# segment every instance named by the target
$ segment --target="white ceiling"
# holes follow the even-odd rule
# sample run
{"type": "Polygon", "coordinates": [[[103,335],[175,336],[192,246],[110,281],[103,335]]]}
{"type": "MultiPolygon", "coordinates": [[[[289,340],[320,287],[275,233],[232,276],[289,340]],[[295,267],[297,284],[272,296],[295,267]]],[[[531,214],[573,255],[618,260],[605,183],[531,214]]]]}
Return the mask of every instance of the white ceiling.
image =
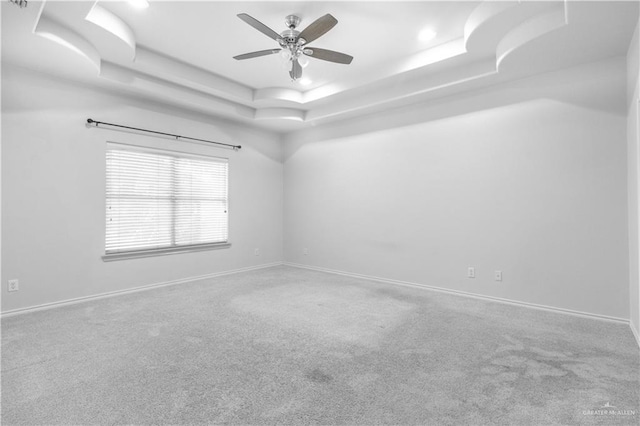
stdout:
{"type": "Polygon", "coordinates": [[[150,1],[149,7],[140,11],[125,1],[30,1],[25,9],[2,1],[2,62],[79,81],[283,132],[429,100],[529,75],[625,54],[637,21],[638,5],[635,1],[614,2],[542,1],[418,1],[411,2],[231,1],[150,1]],[[327,12],[338,20],[336,27],[309,45],[348,53],[355,58],[349,66],[313,59],[303,73],[312,83],[292,82],[278,54],[236,62],[234,55],[278,47],[277,43],[237,18],[238,13],[247,13],[278,32],[285,30],[284,16],[294,13],[302,18],[299,31],[327,12]],[[417,38],[424,27],[438,32],[436,38],[425,43],[417,38]],[[101,22],[91,18],[101,14],[101,22]]]}

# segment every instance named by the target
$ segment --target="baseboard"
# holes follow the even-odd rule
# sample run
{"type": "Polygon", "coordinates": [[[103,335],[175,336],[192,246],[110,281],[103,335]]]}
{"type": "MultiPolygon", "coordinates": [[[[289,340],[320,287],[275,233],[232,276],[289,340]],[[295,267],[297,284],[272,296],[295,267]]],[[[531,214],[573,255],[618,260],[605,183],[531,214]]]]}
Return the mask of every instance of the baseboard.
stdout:
{"type": "Polygon", "coordinates": [[[629,321],[629,325],[634,336],[639,347],[640,349],[640,335],[638,331],[635,327],[632,321],[629,321]]]}
{"type": "MultiPolygon", "coordinates": [[[[423,284],[402,281],[359,274],[336,270],[288,262],[282,262],[286,266],[300,268],[357,278],[370,280],[385,283],[429,290],[475,298],[477,299],[491,301],[524,307],[588,318],[624,324],[630,324],[630,321],[626,319],[584,312],[555,307],[536,304],[514,300],[472,293],[423,284]]],[[[637,332],[636,339],[638,339],[637,332]]]]}
{"type": "Polygon", "coordinates": [[[630,327],[636,341],[640,348],[640,334],[631,321],[625,319],[597,314],[583,312],[496,297],[483,295],[423,284],[390,279],[324,268],[288,262],[275,262],[271,263],[202,275],[146,285],[132,288],[44,304],[2,312],[0,318],[2,318],[86,302],[138,292],[166,286],[188,283],[223,276],[284,265],[298,268],[375,281],[384,283],[411,287],[491,301],[524,307],[588,318],[626,324],[630,327]]]}
{"type": "Polygon", "coordinates": [[[118,296],[168,286],[193,282],[228,275],[268,268],[276,266],[281,266],[283,262],[275,262],[273,263],[265,264],[237,269],[190,277],[169,281],[150,284],[133,288],[77,298],[54,302],[23,308],[7,311],[0,313],[0,318],[2,318],[65,306],[118,296]]]}

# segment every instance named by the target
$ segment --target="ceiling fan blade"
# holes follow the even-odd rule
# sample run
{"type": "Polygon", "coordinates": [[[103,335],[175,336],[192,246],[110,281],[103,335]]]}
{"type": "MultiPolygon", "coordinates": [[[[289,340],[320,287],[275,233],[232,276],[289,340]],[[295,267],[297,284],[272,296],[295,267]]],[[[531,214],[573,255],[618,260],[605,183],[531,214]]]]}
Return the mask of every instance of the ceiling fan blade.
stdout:
{"type": "Polygon", "coordinates": [[[344,64],[350,64],[354,57],[343,53],[325,49],[308,47],[304,49],[304,54],[305,54],[314,58],[337,63],[344,64]],[[306,52],[310,51],[310,53],[306,52]]]}
{"type": "Polygon", "coordinates": [[[313,22],[307,27],[299,34],[299,38],[303,39],[308,43],[312,42],[326,33],[338,23],[337,19],[330,14],[326,14],[313,22]]]}
{"type": "Polygon", "coordinates": [[[292,79],[292,80],[296,80],[300,78],[302,75],[302,68],[297,59],[296,59],[292,61],[292,68],[289,73],[292,79]]]}
{"type": "Polygon", "coordinates": [[[279,34],[256,19],[245,13],[241,13],[236,15],[242,20],[259,31],[266,35],[274,40],[278,41],[281,37],[279,34]]]}
{"type": "Polygon", "coordinates": [[[267,49],[269,50],[265,50],[248,53],[235,56],[233,58],[237,60],[241,60],[253,58],[263,56],[269,55],[277,53],[281,51],[281,49],[267,49]]]}

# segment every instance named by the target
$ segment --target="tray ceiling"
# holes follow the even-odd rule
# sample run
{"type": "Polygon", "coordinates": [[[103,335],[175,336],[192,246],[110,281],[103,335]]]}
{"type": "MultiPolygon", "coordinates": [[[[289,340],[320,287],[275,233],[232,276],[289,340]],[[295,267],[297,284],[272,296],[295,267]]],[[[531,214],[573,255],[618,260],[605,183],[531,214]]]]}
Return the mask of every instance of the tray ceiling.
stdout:
{"type": "Polygon", "coordinates": [[[282,132],[430,100],[516,78],[625,54],[638,19],[637,2],[489,1],[354,2],[286,1],[280,2],[150,1],[147,9],[136,9],[127,1],[48,1],[30,1],[25,9],[2,1],[2,62],[58,76],[282,132]],[[348,53],[355,58],[349,66],[311,58],[301,80],[292,82],[278,54],[241,61],[233,60],[234,55],[278,47],[277,43],[237,18],[238,13],[247,13],[278,32],[285,30],[284,17],[294,13],[302,18],[300,30],[328,12],[338,20],[336,27],[309,45],[348,53]],[[420,35],[425,29],[437,33],[431,40],[421,40],[420,35]]]}

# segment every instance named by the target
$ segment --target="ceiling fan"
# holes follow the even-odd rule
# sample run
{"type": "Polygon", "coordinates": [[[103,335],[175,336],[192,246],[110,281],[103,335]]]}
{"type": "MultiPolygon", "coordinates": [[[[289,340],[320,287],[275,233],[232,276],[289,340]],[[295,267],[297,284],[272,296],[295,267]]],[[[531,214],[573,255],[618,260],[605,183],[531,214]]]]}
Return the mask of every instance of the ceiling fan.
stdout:
{"type": "Polygon", "coordinates": [[[253,52],[233,57],[237,60],[242,60],[279,53],[288,64],[289,74],[294,82],[302,76],[302,68],[308,64],[307,56],[314,58],[341,64],[350,64],[353,59],[350,55],[326,49],[307,47],[308,43],[312,42],[326,33],[336,25],[338,21],[330,14],[324,15],[313,22],[301,32],[294,29],[300,24],[301,20],[298,16],[292,15],[286,16],[285,23],[288,29],[279,34],[256,19],[245,13],[237,14],[240,19],[277,42],[281,46],[277,48],[253,52]]]}

